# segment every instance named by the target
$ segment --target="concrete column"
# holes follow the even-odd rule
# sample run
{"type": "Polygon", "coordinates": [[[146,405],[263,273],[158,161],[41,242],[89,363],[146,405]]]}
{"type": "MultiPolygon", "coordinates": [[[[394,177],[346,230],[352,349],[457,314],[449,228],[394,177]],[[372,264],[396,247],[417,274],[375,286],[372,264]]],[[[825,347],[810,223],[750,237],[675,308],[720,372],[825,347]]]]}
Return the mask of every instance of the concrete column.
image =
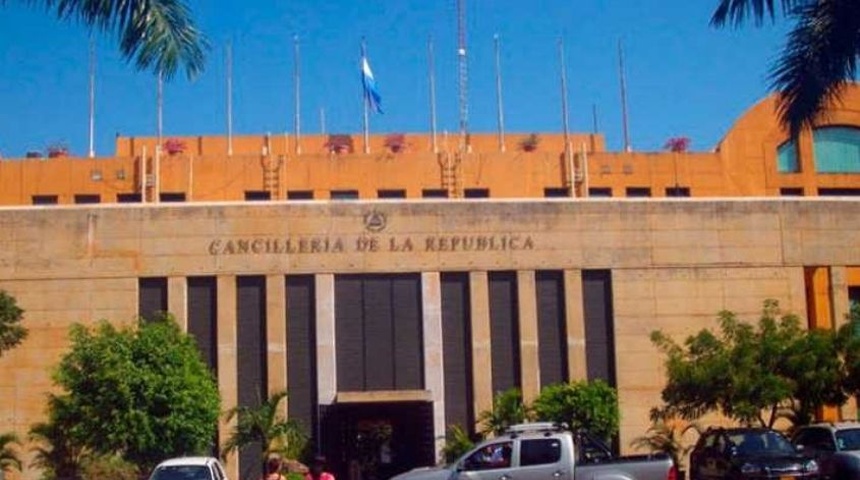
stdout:
{"type": "Polygon", "coordinates": [[[441,450],[444,446],[446,430],[445,407],[443,341],[440,274],[436,272],[423,272],[422,277],[422,296],[424,355],[424,367],[425,389],[430,391],[433,404],[435,458],[440,458],[441,450]]]}
{"type": "Polygon", "coordinates": [[[187,282],[185,277],[176,276],[172,276],[167,279],[168,297],[168,310],[174,317],[177,323],[184,332],[188,332],[187,317],[187,305],[188,295],[187,282]]]}
{"type": "Polygon", "coordinates": [[[568,356],[569,381],[587,380],[587,361],[585,339],[585,325],[582,292],[582,276],[580,270],[565,270],[563,273],[568,356]]]}
{"type": "Polygon", "coordinates": [[[335,305],[334,274],[319,274],[315,276],[316,306],[317,377],[318,401],[320,405],[330,405],[334,403],[337,392],[336,348],[335,329],[335,305]]]}
{"type": "Polygon", "coordinates": [[[472,361],[473,376],[472,381],[474,397],[474,411],[476,416],[482,412],[492,408],[493,393],[492,388],[492,361],[490,328],[489,305],[488,277],[486,272],[469,272],[470,289],[472,361]]]}
{"type": "Polygon", "coordinates": [[[519,324],[521,372],[521,386],[524,402],[530,403],[538,396],[540,389],[540,369],[536,294],[535,271],[517,271],[517,282],[519,313],[519,324]]]}
{"type": "MultiPolygon", "coordinates": [[[[847,323],[847,316],[850,311],[850,302],[848,294],[849,282],[849,269],[844,266],[830,266],[830,284],[832,304],[832,308],[834,319],[834,329],[838,329],[847,323]]],[[[853,421],[857,419],[858,411],[856,398],[851,398],[843,405],[839,409],[838,416],[838,420],[853,421]]]]}
{"type": "MultiPolygon", "coordinates": [[[[231,275],[217,276],[217,296],[218,380],[219,390],[222,400],[222,409],[225,411],[238,406],[237,326],[237,304],[236,277],[231,275]]],[[[238,455],[233,451],[226,459],[227,476],[232,479],[239,479],[238,455]]],[[[228,423],[222,418],[219,423],[219,437],[222,443],[228,438],[236,422],[235,418],[228,423]]]]}
{"type": "Polygon", "coordinates": [[[846,266],[831,266],[829,270],[830,272],[830,295],[832,300],[833,324],[836,329],[847,323],[847,316],[850,311],[850,303],[848,293],[848,274],[846,266]]]}
{"type": "MultiPolygon", "coordinates": [[[[267,379],[269,395],[286,390],[287,386],[286,354],[287,346],[285,279],[284,275],[266,275],[266,306],[267,316],[266,320],[267,350],[267,379]]],[[[288,397],[281,406],[283,416],[287,414],[288,397]]]]}

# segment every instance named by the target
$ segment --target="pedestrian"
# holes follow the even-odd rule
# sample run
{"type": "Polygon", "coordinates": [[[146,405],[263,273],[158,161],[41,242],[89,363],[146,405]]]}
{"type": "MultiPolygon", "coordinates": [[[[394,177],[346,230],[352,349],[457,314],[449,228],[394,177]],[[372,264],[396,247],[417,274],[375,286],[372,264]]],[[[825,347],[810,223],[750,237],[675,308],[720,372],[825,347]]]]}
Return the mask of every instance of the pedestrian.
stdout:
{"type": "Polygon", "coordinates": [[[335,476],[331,473],[325,470],[326,458],[320,455],[314,458],[309,471],[305,476],[305,480],[335,480],[335,476]]]}
{"type": "Polygon", "coordinates": [[[263,480],[286,480],[285,476],[281,473],[282,467],[282,463],[280,457],[272,455],[268,458],[265,465],[265,472],[263,480]]]}

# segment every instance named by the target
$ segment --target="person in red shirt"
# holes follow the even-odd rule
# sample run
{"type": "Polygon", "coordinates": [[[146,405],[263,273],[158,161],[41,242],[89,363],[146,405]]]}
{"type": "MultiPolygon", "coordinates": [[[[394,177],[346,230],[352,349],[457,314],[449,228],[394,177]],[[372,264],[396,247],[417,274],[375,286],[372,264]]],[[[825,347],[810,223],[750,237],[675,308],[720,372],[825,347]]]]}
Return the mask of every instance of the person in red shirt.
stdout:
{"type": "Polygon", "coordinates": [[[335,480],[335,476],[331,473],[325,471],[325,466],[326,460],[324,456],[316,456],[313,461],[308,472],[305,476],[305,480],[335,480]]]}

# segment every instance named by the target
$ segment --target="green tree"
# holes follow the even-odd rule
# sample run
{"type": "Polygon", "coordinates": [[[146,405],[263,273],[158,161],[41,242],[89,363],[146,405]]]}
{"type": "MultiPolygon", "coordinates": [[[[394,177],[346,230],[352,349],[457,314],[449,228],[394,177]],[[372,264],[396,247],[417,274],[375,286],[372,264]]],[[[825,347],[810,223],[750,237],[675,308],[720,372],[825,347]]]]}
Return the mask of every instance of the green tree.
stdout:
{"type": "Polygon", "coordinates": [[[74,325],[71,331],[72,349],[62,359],[54,375],[55,382],[65,391],[51,401],[49,416],[56,415],[72,424],[67,433],[73,445],[80,446],[97,455],[117,454],[146,472],[165,457],[205,453],[210,447],[215,435],[220,408],[220,399],[216,383],[211,372],[201,359],[193,339],[182,332],[170,316],[140,322],[137,327],[118,328],[106,322],[101,322],[92,330],[80,325],[74,325]]]}
{"type": "Polygon", "coordinates": [[[828,101],[838,99],[844,86],[855,78],[857,57],[860,52],[860,2],[854,0],[737,0],[719,0],[711,20],[712,25],[721,27],[729,23],[737,26],[743,24],[751,18],[756,25],[761,25],[765,19],[775,20],[778,14],[795,21],[782,52],[771,68],[770,75],[773,89],[779,91],[778,111],[782,121],[794,136],[805,126],[812,126],[820,116],[828,101]]]}
{"type": "Polygon", "coordinates": [[[16,452],[13,448],[13,445],[20,445],[18,438],[16,434],[7,432],[0,434],[0,472],[6,472],[12,469],[20,471],[22,470],[22,464],[16,452]]]}
{"type": "MultiPolygon", "coordinates": [[[[31,4],[44,6],[63,21],[79,21],[92,28],[105,32],[118,35],[121,54],[128,61],[133,61],[139,70],[150,70],[170,79],[182,65],[190,79],[200,73],[204,66],[205,53],[209,43],[193,23],[187,1],[181,0],[31,0],[31,4]]],[[[5,0],[0,0],[1,6],[5,0]]]]}
{"type": "Polygon", "coordinates": [[[81,478],[81,471],[85,456],[83,446],[72,438],[73,431],[76,427],[76,420],[72,415],[68,403],[68,397],[61,397],[49,395],[48,417],[47,421],[30,426],[29,440],[34,444],[33,451],[35,455],[31,466],[42,470],[44,479],[76,479],[81,478]]]}
{"type": "Polygon", "coordinates": [[[4,291],[0,289],[0,357],[6,351],[20,344],[26,337],[28,333],[27,329],[20,324],[24,312],[17,304],[15,298],[4,291]]]}
{"type": "Polygon", "coordinates": [[[809,331],[803,328],[798,317],[790,314],[781,315],[776,300],[766,300],[757,326],[742,321],[732,312],[724,311],[719,313],[719,334],[703,329],[680,345],[660,331],[652,332],[651,340],[666,356],[667,383],[662,392],[664,414],[693,420],[710,411],[715,411],[744,423],[771,427],[779,416],[786,416],[799,423],[808,422],[816,409],[826,404],[839,404],[845,402],[843,369],[835,333],[828,330],[809,331]]]}
{"type": "Polygon", "coordinates": [[[528,407],[523,403],[522,394],[518,389],[514,388],[498,393],[494,396],[492,409],[480,413],[478,417],[478,421],[482,426],[481,433],[483,436],[503,434],[510,426],[523,422],[529,419],[530,415],[528,407]]]}
{"type": "Polygon", "coordinates": [[[222,450],[223,457],[233,451],[255,443],[262,445],[262,462],[272,454],[277,454],[285,458],[294,459],[300,458],[307,446],[308,438],[299,425],[293,420],[285,419],[280,405],[287,396],[287,392],[281,391],[273,394],[257,406],[238,406],[229,410],[227,414],[228,422],[236,417],[236,423],[222,450]]]}
{"type": "Polygon", "coordinates": [[[694,423],[685,424],[675,419],[652,418],[652,423],[644,435],[633,439],[631,446],[638,449],[646,449],[650,451],[668,454],[679,469],[684,469],[685,458],[694,445],[684,441],[683,435],[691,429],[701,433],[698,425],[694,423]]]}
{"type": "Polygon", "coordinates": [[[607,441],[618,433],[620,413],[618,405],[617,392],[603,380],[598,379],[591,381],[580,381],[550,385],[542,389],[532,406],[538,420],[567,424],[573,430],[585,430],[607,441]]]}

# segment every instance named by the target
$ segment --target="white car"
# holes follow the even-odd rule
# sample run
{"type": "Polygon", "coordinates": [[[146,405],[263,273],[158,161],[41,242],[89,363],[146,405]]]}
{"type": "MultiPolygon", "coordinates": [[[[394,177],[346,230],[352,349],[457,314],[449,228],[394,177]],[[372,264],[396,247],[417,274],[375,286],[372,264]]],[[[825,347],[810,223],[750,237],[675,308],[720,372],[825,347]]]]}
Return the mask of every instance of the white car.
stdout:
{"type": "Polygon", "coordinates": [[[155,468],[149,478],[149,480],[228,480],[223,466],[217,458],[211,457],[180,457],[163,461],[155,468]]]}

